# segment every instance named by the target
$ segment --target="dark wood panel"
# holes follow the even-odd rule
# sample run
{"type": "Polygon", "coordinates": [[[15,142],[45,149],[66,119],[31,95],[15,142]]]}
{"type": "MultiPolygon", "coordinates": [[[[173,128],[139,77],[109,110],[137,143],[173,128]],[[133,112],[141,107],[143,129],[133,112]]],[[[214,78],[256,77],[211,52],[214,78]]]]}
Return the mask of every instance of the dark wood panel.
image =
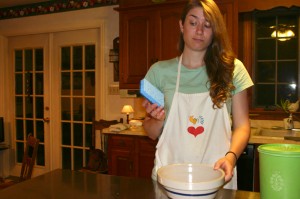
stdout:
{"type": "Polygon", "coordinates": [[[108,142],[108,160],[109,174],[113,175],[124,176],[132,176],[144,178],[151,178],[152,168],[153,170],[155,156],[156,146],[157,140],[152,140],[145,136],[124,135],[120,135],[108,134],[108,142]]]}

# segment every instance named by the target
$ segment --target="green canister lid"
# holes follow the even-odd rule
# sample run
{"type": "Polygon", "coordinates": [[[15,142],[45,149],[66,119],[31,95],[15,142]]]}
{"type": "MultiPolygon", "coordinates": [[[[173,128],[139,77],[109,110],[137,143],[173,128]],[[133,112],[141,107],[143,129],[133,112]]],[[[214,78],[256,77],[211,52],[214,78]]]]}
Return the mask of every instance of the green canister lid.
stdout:
{"type": "Polygon", "coordinates": [[[258,147],[258,151],[261,153],[262,153],[273,155],[277,155],[291,157],[300,157],[300,145],[292,144],[263,144],[258,147]]]}

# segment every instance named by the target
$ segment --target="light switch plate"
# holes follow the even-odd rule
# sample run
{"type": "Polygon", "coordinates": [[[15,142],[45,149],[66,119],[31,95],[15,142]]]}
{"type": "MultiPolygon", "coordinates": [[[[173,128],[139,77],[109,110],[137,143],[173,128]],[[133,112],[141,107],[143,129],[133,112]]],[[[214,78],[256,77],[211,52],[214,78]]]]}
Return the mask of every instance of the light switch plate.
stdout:
{"type": "Polygon", "coordinates": [[[120,94],[119,91],[119,85],[109,85],[109,95],[119,95],[120,94]]]}

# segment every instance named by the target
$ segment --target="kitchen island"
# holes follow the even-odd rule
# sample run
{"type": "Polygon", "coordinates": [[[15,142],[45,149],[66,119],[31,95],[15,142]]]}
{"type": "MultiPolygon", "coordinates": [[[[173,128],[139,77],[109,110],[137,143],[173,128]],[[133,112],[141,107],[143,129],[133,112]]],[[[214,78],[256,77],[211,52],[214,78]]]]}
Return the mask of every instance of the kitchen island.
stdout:
{"type": "MultiPolygon", "coordinates": [[[[26,199],[99,199],[113,199],[117,198],[124,199],[168,199],[168,198],[158,183],[148,179],[135,178],[116,176],[101,174],[94,174],[83,172],[58,169],[48,173],[20,183],[4,189],[0,190],[0,199],[15,199],[19,198],[26,199]]],[[[224,189],[220,189],[215,199],[260,199],[260,194],[256,192],[239,191],[224,189]]]]}

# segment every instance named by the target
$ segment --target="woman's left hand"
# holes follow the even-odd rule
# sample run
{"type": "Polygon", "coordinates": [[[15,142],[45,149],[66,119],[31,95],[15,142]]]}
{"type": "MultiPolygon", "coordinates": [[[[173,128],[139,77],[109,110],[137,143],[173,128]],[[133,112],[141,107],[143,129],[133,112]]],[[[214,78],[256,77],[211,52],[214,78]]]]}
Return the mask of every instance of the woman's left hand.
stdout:
{"type": "Polygon", "coordinates": [[[224,157],[220,159],[215,163],[214,168],[215,169],[222,169],[225,173],[225,182],[226,182],[230,181],[233,176],[233,171],[235,163],[235,159],[231,159],[230,157],[224,157]]]}

